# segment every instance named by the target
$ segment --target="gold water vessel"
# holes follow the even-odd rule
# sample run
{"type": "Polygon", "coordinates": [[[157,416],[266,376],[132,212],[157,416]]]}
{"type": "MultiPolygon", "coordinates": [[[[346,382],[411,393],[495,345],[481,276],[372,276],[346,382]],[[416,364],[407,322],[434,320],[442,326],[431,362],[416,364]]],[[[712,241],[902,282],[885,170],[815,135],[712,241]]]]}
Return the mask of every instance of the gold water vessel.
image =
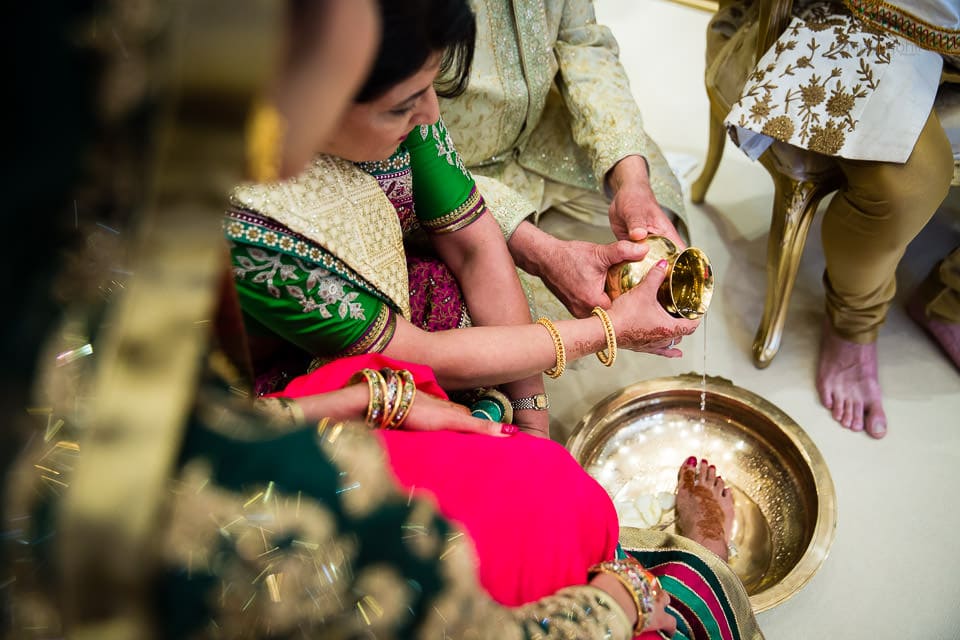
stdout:
{"type": "Polygon", "coordinates": [[[605,289],[611,300],[638,285],[657,262],[664,260],[668,262],[665,278],[658,290],[657,298],[663,308],[674,317],[696,320],[705,314],[712,298],[714,286],[714,278],[711,264],[702,250],[692,247],[680,250],[673,241],[663,236],[652,235],[639,242],[649,248],[643,260],[632,262],[623,262],[613,266],[608,270],[605,289]]]}

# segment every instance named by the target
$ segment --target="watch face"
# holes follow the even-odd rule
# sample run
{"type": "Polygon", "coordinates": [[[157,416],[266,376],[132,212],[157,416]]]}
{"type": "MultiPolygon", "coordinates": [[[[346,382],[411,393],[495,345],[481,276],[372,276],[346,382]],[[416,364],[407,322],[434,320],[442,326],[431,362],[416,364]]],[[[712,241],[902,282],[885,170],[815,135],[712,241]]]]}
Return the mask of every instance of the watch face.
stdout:
{"type": "Polygon", "coordinates": [[[545,410],[548,406],[548,402],[546,394],[539,394],[533,397],[535,407],[540,410],[545,410]]]}

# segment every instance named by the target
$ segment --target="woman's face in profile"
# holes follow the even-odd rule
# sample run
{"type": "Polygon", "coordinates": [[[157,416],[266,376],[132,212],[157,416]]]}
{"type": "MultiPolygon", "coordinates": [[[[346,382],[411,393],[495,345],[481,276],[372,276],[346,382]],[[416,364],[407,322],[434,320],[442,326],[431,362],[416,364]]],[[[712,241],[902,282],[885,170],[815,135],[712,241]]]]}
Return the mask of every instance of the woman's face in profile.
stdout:
{"type": "Polygon", "coordinates": [[[333,129],[351,104],[352,99],[365,80],[379,43],[380,13],[375,0],[325,0],[306,16],[298,16],[308,21],[293,25],[286,61],[276,79],[272,92],[274,102],[286,125],[279,170],[280,178],[291,177],[301,172],[316,153],[323,149],[333,129]]]}
{"type": "Polygon", "coordinates": [[[434,124],[439,118],[439,106],[433,84],[439,70],[441,55],[432,55],[421,70],[394,86],[381,96],[367,103],[355,103],[349,108],[324,147],[323,152],[356,162],[385,160],[390,157],[414,127],[424,124],[434,124]]]}

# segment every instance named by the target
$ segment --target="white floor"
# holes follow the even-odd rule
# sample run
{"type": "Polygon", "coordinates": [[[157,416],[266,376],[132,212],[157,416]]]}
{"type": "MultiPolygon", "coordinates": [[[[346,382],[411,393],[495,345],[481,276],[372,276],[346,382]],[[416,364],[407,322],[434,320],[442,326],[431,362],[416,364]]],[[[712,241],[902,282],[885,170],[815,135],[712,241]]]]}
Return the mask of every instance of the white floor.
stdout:
{"type": "MultiPolygon", "coordinates": [[[[960,638],[960,375],[902,310],[903,298],[939,258],[960,241],[960,189],[955,189],[937,216],[910,247],[898,273],[901,293],[880,336],[881,379],[891,431],[882,442],[840,428],[820,405],[813,385],[823,301],[820,279],[823,267],[818,228],[812,231],[791,304],[783,347],[771,366],[762,372],[751,364],[749,349],[762,310],[766,243],[772,188],[768,175],[729,145],[705,206],[689,206],[694,244],[704,249],[715,267],[718,283],[706,328],[709,347],[706,370],[766,397],[794,418],[812,437],[831,469],[839,504],[839,523],[836,538],[826,563],[805,589],[783,604],[759,616],[768,640],[832,637],[879,640],[890,638],[960,638]]],[[[707,133],[707,102],[702,86],[704,34],[710,14],[663,0],[596,0],[599,21],[610,26],[621,43],[622,56],[650,133],[667,152],[704,158],[707,133]]],[[[552,395],[555,434],[561,440],[593,404],[616,389],[637,380],[703,369],[702,339],[687,338],[684,358],[673,361],[626,353],[611,371],[592,363],[547,386],[552,395]]]]}

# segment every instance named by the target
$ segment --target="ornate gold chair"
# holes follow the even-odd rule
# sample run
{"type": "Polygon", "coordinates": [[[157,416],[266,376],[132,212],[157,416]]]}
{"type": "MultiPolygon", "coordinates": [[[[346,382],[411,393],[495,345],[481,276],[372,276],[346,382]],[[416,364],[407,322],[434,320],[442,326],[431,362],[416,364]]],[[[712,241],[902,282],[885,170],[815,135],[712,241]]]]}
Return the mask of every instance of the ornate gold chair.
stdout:
{"type": "MultiPolygon", "coordinates": [[[[820,200],[841,186],[842,176],[828,157],[776,141],[759,159],[773,180],[775,189],[767,251],[767,280],[763,315],[752,346],[753,361],[759,369],[768,366],[780,348],[787,309],[809,229],[820,200]]],[[[707,66],[705,84],[710,103],[710,123],[707,157],[701,174],[692,185],[691,198],[694,203],[702,203],[719,165],[724,147],[726,132],[723,122],[731,107],[738,99],[747,76],[753,69],[756,62],[775,41],[789,24],[793,0],[758,0],[758,18],[753,27],[733,32],[715,18],[707,30],[707,66]],[[723,59],[717,58],[723,49],[723,59]]],[[[943,81],[952,85],[940,91],[959,91],[960,75],[956,70],[945,70],[943,81]]],[[[944,100],[946,108],[960,113],[960,100],[944,100]]],[[[721,0],[720,11],[735,10],[732,0],[721,0]]],[[[954,184],[960,184],[960,164],[955,172],[954,184]]]]}

